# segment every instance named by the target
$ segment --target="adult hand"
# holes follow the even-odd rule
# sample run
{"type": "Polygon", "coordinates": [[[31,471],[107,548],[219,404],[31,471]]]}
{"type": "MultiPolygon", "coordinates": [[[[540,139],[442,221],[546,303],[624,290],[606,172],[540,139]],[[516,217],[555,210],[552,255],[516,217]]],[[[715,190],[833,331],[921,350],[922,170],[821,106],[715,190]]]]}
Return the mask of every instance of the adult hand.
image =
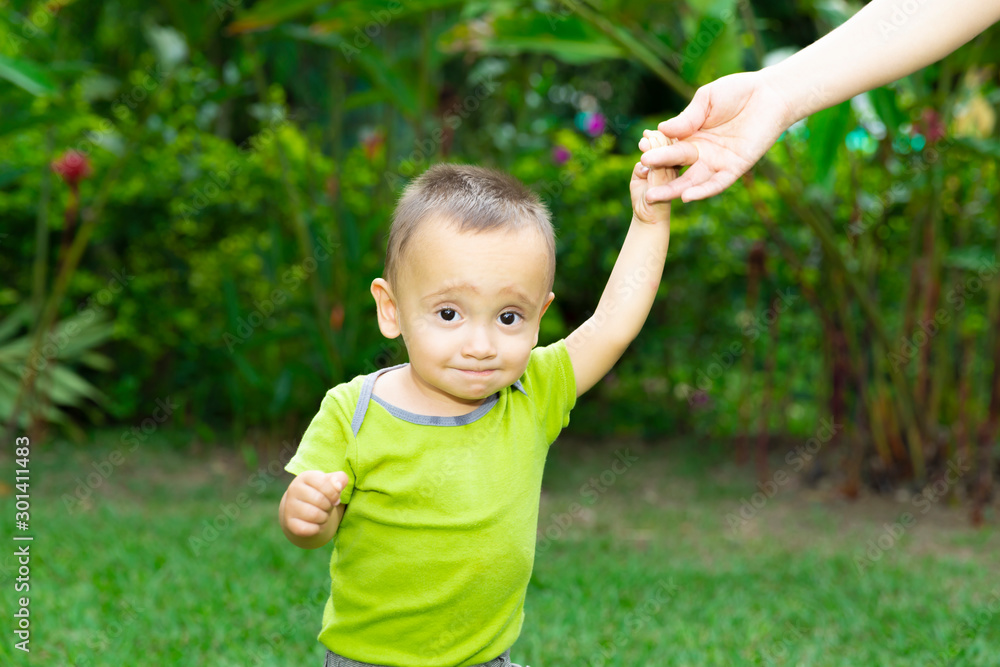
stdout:
{"type": "Polygon", "coordinates": [[[658,125],[658,130],[668,137],[675,137],[683,140],[664,147],[654,147],[645,136],[639,143],[639,148],[644,151],[640,162],[647,167],[691,166],[680,177],[665,185],[648,188],[646,202],[668,201],[679,196],[685,202],[703,199],[719,193],[731,185],[757,162],[796,118],[781,93],[768,83],[761,71],[725,76],[698,89],[688,107],[679,115],[658,125]]]}

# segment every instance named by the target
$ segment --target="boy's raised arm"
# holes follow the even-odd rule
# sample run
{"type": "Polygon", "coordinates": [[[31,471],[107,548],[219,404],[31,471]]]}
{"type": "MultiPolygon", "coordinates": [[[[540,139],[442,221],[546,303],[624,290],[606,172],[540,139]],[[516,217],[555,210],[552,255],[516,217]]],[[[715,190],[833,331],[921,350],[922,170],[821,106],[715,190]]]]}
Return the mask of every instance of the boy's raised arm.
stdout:
{"type": "MultiPolygon", "coordinates": [[[[567,337],[566,343],[576,379],[577,395],[581,395],[597,383],[613,366],[639,332],[649,312],[659,286],[669,241],[670,207],[662,203],[650,204],[645,201],[646,188],[665,184],[676,177],[676,169],[658,168],[650,170],[637,162],[632,174],[630,187],[633,210],[632,222],[619,255],[595,312],[587,321],[567,337]]],[[[644,135],[654,147],[672,143],[661,132],[646,130],[644,135]]]]}

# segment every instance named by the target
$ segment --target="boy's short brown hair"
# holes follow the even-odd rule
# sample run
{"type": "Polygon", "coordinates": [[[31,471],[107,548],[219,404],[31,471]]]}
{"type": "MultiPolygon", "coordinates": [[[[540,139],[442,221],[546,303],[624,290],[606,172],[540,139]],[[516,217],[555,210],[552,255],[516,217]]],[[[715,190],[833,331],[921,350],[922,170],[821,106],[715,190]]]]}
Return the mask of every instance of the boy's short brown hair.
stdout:
{"type": "Polygon", "coordinates": [[[549,212],[538,196],[512,176],[499,171],[475,166],[451,164],[439,164],[431,168],[407,186],[394,212],[390,229],[385,262],[385,279],[395,290],[407,248],[421,225],[433,216],[454,224],[459,232],[500,230],[535,229],[541,234],[547,246],[549,258],[548,283],[550,292],[554,281],[555,263],[555,240],[549,212]]]}

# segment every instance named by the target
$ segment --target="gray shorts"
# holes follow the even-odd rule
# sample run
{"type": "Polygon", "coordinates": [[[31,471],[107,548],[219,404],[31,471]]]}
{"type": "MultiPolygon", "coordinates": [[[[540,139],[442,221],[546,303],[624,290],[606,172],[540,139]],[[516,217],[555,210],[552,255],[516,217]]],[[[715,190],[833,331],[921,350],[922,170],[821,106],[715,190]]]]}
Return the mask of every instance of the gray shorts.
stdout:
{"type": "MultiPolygon", "coordinates": [[[[380,666],[356,661],[339,655],[328,650],[324,667],[382,667],[380,666]]],[[[508,650],[498,657],[486,663],[482,663],[475,667],[521,667],[510,661],[510,651],[508,650]]]]}

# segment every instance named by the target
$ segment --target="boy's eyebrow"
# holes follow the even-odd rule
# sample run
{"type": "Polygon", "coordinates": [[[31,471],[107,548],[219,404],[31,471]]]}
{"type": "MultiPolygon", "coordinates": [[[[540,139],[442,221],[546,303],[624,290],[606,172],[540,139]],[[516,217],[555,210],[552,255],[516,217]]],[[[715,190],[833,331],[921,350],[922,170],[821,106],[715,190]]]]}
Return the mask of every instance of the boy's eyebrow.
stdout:
{"type": "MultiPolygon", "coordinates": [[[[474,294],[480,294],[479,289],[474,285],[467,283],[462,283],[453,285],[432,294],[428,295],[421,300],[424,302],[428,302],[459,292],[470,292],[474,294]]],[[[516,300],[524,305],[529,305],[533,304],[533,300],[527,296],[517,288],[512,286],[501,288],[499,294],[511,294],[516,300]]]]}

